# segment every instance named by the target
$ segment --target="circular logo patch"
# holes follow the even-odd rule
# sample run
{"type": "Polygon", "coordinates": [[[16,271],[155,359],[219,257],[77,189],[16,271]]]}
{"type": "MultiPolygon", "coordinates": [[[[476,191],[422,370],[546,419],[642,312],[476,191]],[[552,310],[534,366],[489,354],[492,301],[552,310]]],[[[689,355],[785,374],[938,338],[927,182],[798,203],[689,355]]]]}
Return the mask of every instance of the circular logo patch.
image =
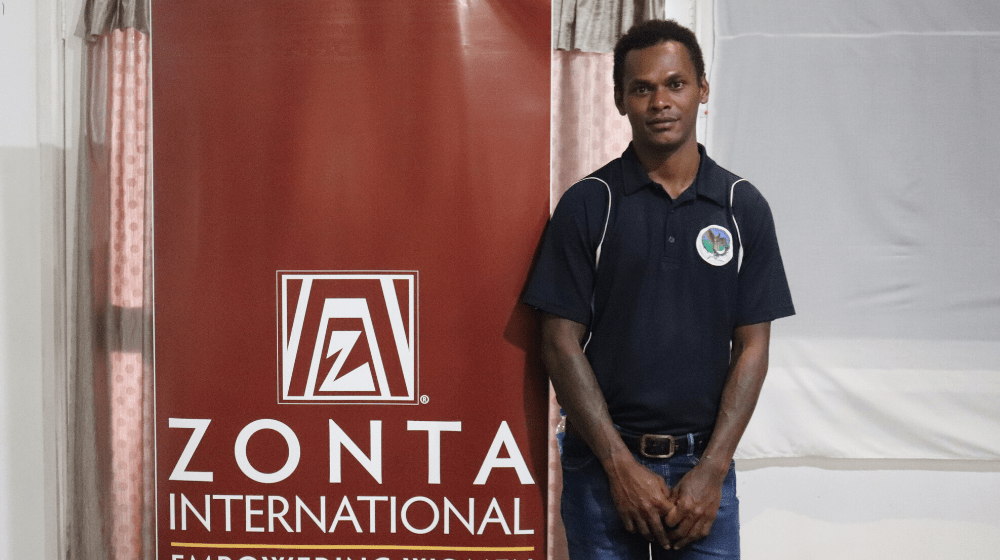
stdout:
{"type": "Polygon", "coordinates": [[[716,266],[723,266],[731,261],[733,253],[733,245],[731,233],[726,228],[716,225],[711,225],[701,230],[696,239],[695,243],[698,253],[706,263],[716,266]]]}

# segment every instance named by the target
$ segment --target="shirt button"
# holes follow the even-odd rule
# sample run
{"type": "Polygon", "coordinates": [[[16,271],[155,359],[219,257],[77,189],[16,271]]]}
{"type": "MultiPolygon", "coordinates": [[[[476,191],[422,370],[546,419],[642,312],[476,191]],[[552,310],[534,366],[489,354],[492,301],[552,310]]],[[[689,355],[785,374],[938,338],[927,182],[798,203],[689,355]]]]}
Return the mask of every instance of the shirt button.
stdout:
{"type": "Polygon", "coordinates": [[[675,238],[672,236],[671,235],[668,239],[668,240],[670,243],[674,243],[675,242],[675,238]]]}

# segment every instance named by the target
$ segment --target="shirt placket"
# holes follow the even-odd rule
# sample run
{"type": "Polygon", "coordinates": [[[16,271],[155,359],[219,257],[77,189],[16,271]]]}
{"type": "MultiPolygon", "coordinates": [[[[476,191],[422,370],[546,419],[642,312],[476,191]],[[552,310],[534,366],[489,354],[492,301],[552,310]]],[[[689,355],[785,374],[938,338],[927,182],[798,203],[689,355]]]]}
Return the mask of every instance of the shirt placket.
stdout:
{"type": "Polygon", "coordinates": [[[671,268],[679,267],[684,251],[684,245],[685,217],[689,215],[696,197],[692,186],[676,199],[669,201],[664,225],[663,242],[663,248],[664,262],[671,262],[671,268]]]}
{"type": "Polygon", "coordinates": [[[663,235],[662,241],[663,247],[661,266],[665,270],[673,270],[679,267],[680,260],[679,231],[677,226],[679,221],[682,204],[675,200],[667,200],[665,207],[665,211],[663,235]]]}

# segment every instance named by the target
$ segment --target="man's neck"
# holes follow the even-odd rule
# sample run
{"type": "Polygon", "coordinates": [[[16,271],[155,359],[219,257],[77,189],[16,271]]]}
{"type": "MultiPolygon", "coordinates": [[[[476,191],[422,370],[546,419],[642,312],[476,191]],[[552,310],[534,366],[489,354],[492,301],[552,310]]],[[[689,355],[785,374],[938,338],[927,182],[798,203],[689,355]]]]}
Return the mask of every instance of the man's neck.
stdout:
{"type": "Polygon", "coordinates": [[[636,153],[640,163],[651,179],[660,185],[672,199],[678,198],[695,180],[700,162],[700,155],[698,149],[697,142],[692,140],[686,143],[675,150],[663,152],[636,147],[636,153]]]}

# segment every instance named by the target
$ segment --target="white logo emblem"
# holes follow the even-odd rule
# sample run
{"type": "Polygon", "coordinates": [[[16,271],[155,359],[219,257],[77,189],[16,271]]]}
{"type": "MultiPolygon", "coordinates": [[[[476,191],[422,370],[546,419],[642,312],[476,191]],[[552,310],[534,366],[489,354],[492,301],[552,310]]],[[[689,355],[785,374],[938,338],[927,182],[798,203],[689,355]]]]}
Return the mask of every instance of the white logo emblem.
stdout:
{"type": "Polygon", "coordinates": [[[698,253],[705,262],[715,266],[723,266],[731,261],[733,254],[733,246],[731,233],[726,228],[716,225],[711,225],[701,230],[695,241],[695,245],[698,253]]]}
{"type": "Polygon", "coordinates": [[[278,333],[279,403],[358,403],[362,402],[417,403],[416,332],[416,272],[360,273],[304,273],[278,271],[277,276],[279,308],[278,333]]]}

